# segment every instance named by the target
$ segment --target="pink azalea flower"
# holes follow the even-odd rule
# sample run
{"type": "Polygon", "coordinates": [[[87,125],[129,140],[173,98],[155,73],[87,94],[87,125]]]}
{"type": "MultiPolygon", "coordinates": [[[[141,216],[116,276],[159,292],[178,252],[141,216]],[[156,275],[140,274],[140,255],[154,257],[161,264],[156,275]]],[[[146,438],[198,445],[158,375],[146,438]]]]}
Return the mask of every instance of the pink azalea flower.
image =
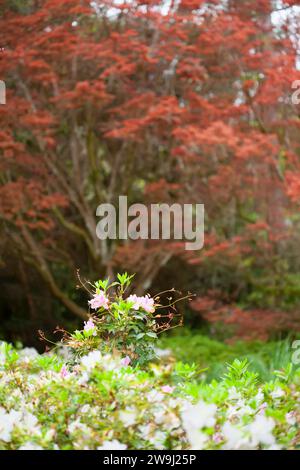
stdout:
{"type": "Polygon", "coordinates": [[[141,303],[141,307],[147,312],[150,313],[154,313],[155,309],[154,304],[154,299],[152,299],[149,295],[145,295],[147,296],[142,297],[141,303]]]}
{"type": "Polygon", "coordinates": [[[121,360],[121,364],[124,366],[128,366],[131,362],[131,360],[129,356],[127,356],[121,360]]]}
{"type": "Polygon", "coordinates": [[[60,374],[62,378],[65,378],[69,376],[69,372],[67,368],[65,367],[67,366],[62,366],[61,371],[60,369],[60,374]]]}
{"type": "Polygon", "coordinates": [[[127,299],[128,301],[133,302],[133,308],[134,310],[138,310],[141,308],[148,313],[154,313],[155,309],[154,303],[154,299],[153,299],[148,295],[141,297],[139,297],[134,294],[135,295],[130,295],[127,299]]]}
{"type": "Polygon", "coordinates": [[[268,403],[264,402],[259,406],[258,410],[260,411],[257,411],[261,414],[264,414],[266,407],[267,409],[267,404],[268,403]]]}
{"type": "Polygon", "coordinates": [[[130,295],[127,299],[127,301],[132,302],[133,304],[132,308],[136,310],[138,310],[140,305],[139,306],[138,298],[135,294],[134,295],[130,295]]]}
{"type": "Polygon", "coordinates": [[[103,291],[100,291],[100,293],[94,295],[94,297],[88,302],[91,308],[96,310],[102,307],[106,309],[108,309],[108,304],[109,300],[108,299],[103,291]]]}
{"type": "Polygon", "coordinates": [[[172,393],[174,389],[175,388],[168,385],[166,385],[162,387],[162,391],[165,393],[172,393]]]}
{"type": "Polygon", "coordinates": [[[224,438],[220,432],[216,432],[212,437],[213,441],[217,444],[218,444],[224,440],[224,438]]]}
{"type": "Polygon", "coordinates": [[[97,334],[95,325],[92,320],[87,320],[89,321],[84,322],[84,331],[89,332],[93,330],[93,335],[96,336],[97,334]]]}

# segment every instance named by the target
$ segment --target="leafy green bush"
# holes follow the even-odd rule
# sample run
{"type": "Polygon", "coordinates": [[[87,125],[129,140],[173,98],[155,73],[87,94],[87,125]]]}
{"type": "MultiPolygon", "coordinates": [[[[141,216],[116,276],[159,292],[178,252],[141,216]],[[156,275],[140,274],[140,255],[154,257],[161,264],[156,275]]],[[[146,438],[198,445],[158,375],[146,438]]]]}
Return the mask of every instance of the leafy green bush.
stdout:
{"type": "Polygon", "coordinates": [[[85,354],[90,351],[97,349],[105,353],[119,351],[126,357],[127,362],[143,364],[155,357],[154,345],[157,339],[157,333],[167,330],[170,326],[170,322],[177,316],[173,313],[165,315],[155,314],[156,310],[161,307],[158,297],[154,299],[147,295],[140,297],[133,295],[126,296],[126,291],[130,284],[133,277],[126,273],[117,275],[117,281],[110,283],[108,279],[91,284],[93,291],[88,293],[93,296],[89,302],[90,308],[96,312],[84,324],[83,331],[76,330],[71,336],[65,335],[68,344],[79,355],[85,354]],[[162,321],[166,316],[169,321],[162,321]]]}

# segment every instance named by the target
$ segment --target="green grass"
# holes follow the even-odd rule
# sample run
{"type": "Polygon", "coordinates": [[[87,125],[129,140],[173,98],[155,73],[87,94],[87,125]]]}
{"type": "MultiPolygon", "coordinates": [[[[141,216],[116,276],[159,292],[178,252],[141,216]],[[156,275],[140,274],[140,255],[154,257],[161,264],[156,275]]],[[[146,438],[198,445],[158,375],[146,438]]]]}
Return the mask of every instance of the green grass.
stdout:
{"type": "Polygon", "coordinates": [[[160,339],[159,347],[163,349],[170,349],[176,359],[188,363],[194,363],[199,364],[201,368],[209,368],[206,372],[207,380],[218,378],[225,373],[227,363],[232,362],[237,356],[240,360],[248,359],[251,370],[257,372],[261,381],[267,381],[274,378],[274,371],[284,369],[291,361],[291,356],[293,352],[290,339],[283,340],[264,343],[259,341],[250,343],[244,342],[238,342],[229,345],[212,339],[202,334],[195,331],[183,330],[177,330],[175,334],[170,335],[166,335],[160,339]]]}

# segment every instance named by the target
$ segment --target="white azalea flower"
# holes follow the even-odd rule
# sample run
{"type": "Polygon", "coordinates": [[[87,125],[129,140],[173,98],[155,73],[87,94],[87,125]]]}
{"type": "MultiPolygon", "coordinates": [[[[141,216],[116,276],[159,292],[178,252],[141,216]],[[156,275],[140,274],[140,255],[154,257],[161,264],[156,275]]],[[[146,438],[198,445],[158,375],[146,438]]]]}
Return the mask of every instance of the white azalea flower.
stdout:
{"type": "Polygon", "coordinates": [[[229,419],[236,417],[240,417],[244,415],[254,414],[254,411],[250,406],[246,405],[245,401],[242,399],[238,399],[234,406],[229,406],[227,415],[229,419]]]}
{"type": "Polygon", "coordinates": [[[28,412],[26,412],[23,417],[22,422],[21,424],[31,433],[35,433],[40,432],[40,429],[38,425],[38,419],[32,413],[28,412]]]}
{"type": "Polygon", "coordinates": [[[0,408],[0,440],[1,440],[5,442],[10,442],[11,438],[11,433],[13,428],[13,424],[8,413],[2,408],[0,408]]]}
{"type": "Polygon", "coordinates": [[[40,355],[39,354],[37,350],[35,348],[31,347],[27,347],[18,352],[19,354],[19,358],[22,359],[26,359],[30,360],[35,358],[40,355]]]}
{"type": "Polygon", "coordinates": [[[193,449],[202,449],[207,439],[207,436],[201,432],[201,429],[205,427],[213,427],[215,424],[215,414],[217,410],[217,406],[213,404],[208,404],[202,401],[201,400],[198,404],[189,406],[181,413],[183,425],[185,431],[188,439],[193,449]]]}
{"type": "Polygon", "coordinates": [[[284,396],[285,394],[285,393],[281,388],[277,387],[274,391],[270,393],[271,397],[274,399],[280,398],[284,396]]]}
{"type": "Polygon", "coordinates": [[[204,427],[210,427],[214,426],[215,422],[215,414],[217,410],[217,406],[214,404],[208,404],[200,400],[196,405],[190,405],[182,414],[183,422],[189,425],[189,424],[200,429],[204,427]]]}
{"type": "Polygon", "coordinates": [[[125,450],[127,449],[127,445],[121,443],[117,440],[113,440],[111,441],[104,441],[102,445],[103,446],[98,447],[97,450],[125,450]]]}
{"type": "Polygon", "coordinates": [[[30,442],[27,442],[27,443],[20,447],[19,450],[43,450],[43,448],[41,446],[34,444],[30,442]]]}
{"type": "Polygon", "coordinates": [[[68,426],[67,431],[68,429],[69,434],[73,434],[74,432],[79,431],[83,432],[87,435],[88,435],[90,431],[88,427],[88,426],[80,421],[80,419],[76,419],[75,421],[71,422],[68,426]]]}
{"type": "Polygon", "coordinates": [[[4,365],[6,361],[6,357],[5,350],[6,343],[2,341],[0,341],[0,365],[4,365]]]}
{"type": "Polygon", "coordinates": [[[190,450],[203,450],[208,440],[208,436],[199,430],[195,428],[190,428],[185,430],[186,432],[187,437],[190,444],[190,450]]]}
{"type": "Polygon", "coordinates": [[[80,377],[79,377],[77,381],[78,385],[84,385],[88,382],[89,378],[89,376],[87,372],[83,372],[80,377]]]}
{"type": "Polygon", "coordinates": [[[160,402],[164,400],[166,395],[156,390],[152,390],[146,394],[146,397],[149,402],[160,402]]]}
{"type": "Polygon", "coordinates": [[[152,427],[151,424],[145,424],[147,425],[143,425],[139,426],[139,431],[141,435],[141,436],[144,440],[148,440],[150,439],[151,431],[152,427]]]}
{"type": "Polygon", "coordinates": [[[256,394],[254,398],[256,399],[254,400],[258,403],[261,403],[264,399],[264,394],[260,388],[257,394],[256,394]]]}
{"type": "Polygon", "coordinates": [[[294,425],[298,422],[297,421],[294,413],[293,411],[288,413],[285,416],[287,423],[293,426],[294,425]]]}
{"type": "Polygon", "coordinates": [[[128,410],[120,411],[119,416],[119,418],[126,427],[134,425],[136,422],[137,414],[135,410],[133,409],[126,409],[128,410]]]}
{"type": "Polygon", "coordinates": [[[231,400],[237,400],[241,398],[241,396],[240,392],[238,392],[235,386],[233,386],[228,389],[228,398],[231,400]]]}
{"type": "Polygon", "coordinates": [[[159,425],[160,425],[166,422],[167,417],[166,415],[166,411],[164,407],[162,406],[158,406],[160,407],[155,408],[154,419],[155,423],[159,425]]]}
{"type": "Polygon", "coordinates": [[[18,425],[20,424],[22,417],[22,412],[14,410],[11,410],[9,413],[9,418],[13,426],[18,425]]]}
{"type": "Polygon", "coordinates": [[[89,412],[91,407],[90,406],[89,404],[86,404],[82,406],[80,410],[82,414],[83,413],[84,414],[89,412]]]}
{"type": "Polygon", "coordinates": [[[222,428],[222,433],[226,441],[226,442],[222,447],[222,449],[227,450],[249,450],[254,447],[252,447],[248,439],[245,437],[243,432],[235,426],[228,422],[226,422],[222,428]]]}
{"type": "Polygon", "coordinates": [[[250,432],[252,439],[253,443],[257,444],[264,444],[270,446],[276,444],[275,439],[271,431],[275,428],[275,423],[273,419],[269,417],[262,415],[257,415],[252,423],[249,424],[248,428],[250,432]]]}
{"type": "Polygon", "coordinates": [[[160,450],[165,448],[164,444],[166,439],[167,435],[165,432],[158,430],[153,434],[149,440],[151,443],[155,448],[160,450]]]}
{"type": "Polygon", "coordinates": [[[249,414],[253,414],[254,413],[254,409],[250,407],[250,406],[246,404],[244,400],[238,400],[237,405],[238,408],[241,415],[249,414]]]}
{"type": "Polygon", "coordinates": [[[55,429],[50,429],[46,432],[45,436],[45,440],[49,441],[53,440],[53,439],[55,435],[56,434],[55,429]]]}
{"type": "Polygon", "coordinates": [[[2,440],[6,442],[10,442],[11,438],[11,433],[14,427],[15,426],[20,424],[22,416],[22,413],[14,410],[11,410],[8,414],[1,406],[0,411],[0,440],[2,440]]]}
{"type": "Polygon", "coordinates": [[[100,352],[96,350],[91,352],[85,356],[84,355],[81,359],[81,363],[88,371],[92,370],[95,366],[95,365],[101,363],[103,358],[100,352]]]}

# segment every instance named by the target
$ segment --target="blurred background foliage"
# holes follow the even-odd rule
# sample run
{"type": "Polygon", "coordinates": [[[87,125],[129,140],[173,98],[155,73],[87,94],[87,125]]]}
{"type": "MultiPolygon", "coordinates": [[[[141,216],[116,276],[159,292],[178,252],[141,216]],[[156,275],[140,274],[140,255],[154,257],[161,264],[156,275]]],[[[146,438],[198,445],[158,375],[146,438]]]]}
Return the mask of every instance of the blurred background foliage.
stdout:
{"type": "Polygon", "coordinates": [[[260,381],[268,381],[274,379],[274,371],[279,371],[287,368],[291,362],[291,357],[293,352],[291,348],[291,338],[288,337],[283,340],[265,342],[255,341],[251,342],[237,341],[232,344],[227,344],[213,339],[203,333],[198,333],[191,329],[185,329],[175,334],[169,335],[161,339],[160,343],[160,347],[164,351],[168,360],[173,357],[184,363],[195,364],[201,369],[206,369],[204,372],[204,378],[209,382],[224,375],[228,364],[237,357],[249,360],[249,369],[259,374],[260,381]],[[165,352],[169,350],[169,355],[165,352]]]}

